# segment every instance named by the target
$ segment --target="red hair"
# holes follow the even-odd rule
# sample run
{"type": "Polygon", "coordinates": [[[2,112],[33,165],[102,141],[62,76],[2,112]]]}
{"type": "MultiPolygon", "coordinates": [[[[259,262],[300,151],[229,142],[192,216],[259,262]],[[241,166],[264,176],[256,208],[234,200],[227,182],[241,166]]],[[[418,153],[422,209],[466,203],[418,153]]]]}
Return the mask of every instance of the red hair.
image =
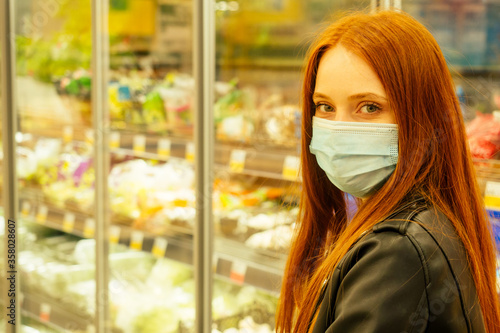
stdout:
{"type": "Polygon", "coordinates": [[[299,223],[287,262],[276,319],[277,332],[307,332],[311,322],[323,283],[360,235],[394,211],[410,192],[418,192],[449,218],[465,247],[487,330],[491,333],[499,332],[500,308],[496,288],[496,260],[493,240],[484,209],[467,143],[463,120],[450,73],[443,55],[436,41],[425,27],[407,14],[394,11],[383,11],[370,14],[358,13],[347,16],[327,27],[310,48],[304,76],[302,96],[303,118],[301,155],[303,186],[299,223]],[[378,76],[384,87],[399,128],[399,157],[396,169],[384,186],[360,207],[351,222],[347,226],[345,195],[331,183],[309,150],[312,133],[312,117],[314,113],[313,95],[319,61],[325,52],[339,44],[366,61],[378,76]]]}

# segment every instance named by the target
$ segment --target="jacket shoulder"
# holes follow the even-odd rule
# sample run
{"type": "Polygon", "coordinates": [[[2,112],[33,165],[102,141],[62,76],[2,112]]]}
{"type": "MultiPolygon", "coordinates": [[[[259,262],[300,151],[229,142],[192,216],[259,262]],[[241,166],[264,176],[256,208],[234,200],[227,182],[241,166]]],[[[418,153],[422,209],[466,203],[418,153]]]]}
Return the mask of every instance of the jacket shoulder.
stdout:
{"type": "MultiPolygon", "coordinates": [[[[380,238],[387,238],[388,233],[395,233],[407,238],[413,245],[420,257],[425,278],[429,304],[430,319],[433,311],[437,313],[449,311],[449,317],[461,311],[467,327],[467,332],[484,332],[485,330],[474,281],[471,273],[467,254],[461,240],[458,236],[452,223],[443,213],[433,206],[415,206],[410,209],[404,210],[375,225],[371,231],[371,237],[380,238]],[[436,304],[436,309],[432,310],[432,304],[436,304]]],[[[433,321],[429,319],[431,327],[433,321]]]]}
{"type": "Polygon", "coordinates": [[[448,332],[460,333],[471,332],[477,333],[486,332],[473,280],[468,265],[466,253],[449,220],[437,210],[424,206],[413,206],[400,210],[380,223],[358,240],[338,264],[327,284],[313,332],[385,332],[390,333],[413,332],[441,333],[448,332]]]}

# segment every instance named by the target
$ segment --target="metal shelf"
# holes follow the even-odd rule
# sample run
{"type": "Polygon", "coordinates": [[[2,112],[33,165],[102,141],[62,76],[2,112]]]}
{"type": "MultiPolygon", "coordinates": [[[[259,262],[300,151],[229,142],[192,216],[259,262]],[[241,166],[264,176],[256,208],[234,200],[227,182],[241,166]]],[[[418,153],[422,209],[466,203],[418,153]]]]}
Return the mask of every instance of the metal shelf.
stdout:
{"type": "MultiPolygon", "coordinates": [[[[229,279],[238,284],[247,284],[275,294],[279,291],[286,258],[286,254],[270,251],[250,249],[240,242],[221,237],[216,237],[213,263],[216,274],[224,278],[229,279]],[[245,271],[241,277],[234,277],[234,266],[243,267],[245,271]]],[[[124,245],[132,249],[149,253],[158,258],[164,257],[193,266],[193,232],[191,228],[177,225],[171,225],[165,234],[159,235],[137,229],[124,225],[116,223],[111,226],[115,230],[120,229],[117,237],[110,236],[110,241],[124,245]],[[134,233],[140,235],[140,242],[134,241],[134,233]],[[160,243],[164,244],[165,248],[157,248],[160,243]],[[159,243],[158,239],[167,241],[159,243]]],[[[56,207],[44,202],[37,191],[27,191],[31,195],[21,192],[20,207],[26,207],[25,202],[29,202],[29,212],[23,211],[20,214],[25,222],[39,225],[71,234],[83,238],[91,238],[86,229],[86,220],[92,217],[83,211],[72,210],[71,214],[74,214],[74,219],[71,229],[65,221],[68,211],[63,208],[56,207]],[[46,217],[37,216],[42,206],[46,207],[46,217]]]]}
{"type": "Polygon", "coordinates": [[[94,324],[94,319],[92,316],[80,313],[75,313],[69,310],[59,302],[48,297],[34,293],[24,293],[22,297],[22,314],[48,326],[56,330],[59,330],[64,332],[69,331],[71,332],[76,330],[85,331],[94,324]]]}
{"type": "MultiPolygon", "coordinates": [[[[301,181],[298,173],[299,153],[295,150],[290,148],[277,146],[241,144],[220,142],[215,142],[214,158],[215,166],[217,171],[288,181],[301,181]],[[233,151],[242,151],[245,155],[242,168],[235,168],[232,164],[233,151]],[[292,168],[288,167],[291,160],[292,168]]],[[[192,142],[189,138],[154,134],[145,134],[129,131],[115,131],[118,135],[118,142],[110,142],[110,153],[116,156],[127,156],[162,161],[166,161],[172,158],[183,159],[193,164],[194,155],[189,151],[194,147],[192,142]],[[167,140],[170,150],[162,152],[160,146],[162,141],[167,140]],[[134,147],[134,143],[138,138],[144,143],[139,147],[134,147]]],[[[64,128],[58,127],[47,129],[41,129],[30,132],[30,135],[53,138],[64,138],[64,128]]],[[[88,141],[89,133],[80,128],[73,132],[74,142],[81,143],[88,141]]]]}

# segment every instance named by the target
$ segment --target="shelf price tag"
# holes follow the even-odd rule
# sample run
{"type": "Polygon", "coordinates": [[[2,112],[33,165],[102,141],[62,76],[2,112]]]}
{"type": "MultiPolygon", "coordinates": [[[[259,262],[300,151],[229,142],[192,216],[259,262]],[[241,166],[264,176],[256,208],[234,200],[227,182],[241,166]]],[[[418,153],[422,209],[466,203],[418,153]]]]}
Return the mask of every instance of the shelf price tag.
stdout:
{"type": "Polygon", "coordinates": [[[95,233],[95,220],[92,218],[87,218],[85,221],[84,229],[83,233],[85,238],[93,238],[95,233]]]}
{"type": "Polygon", "coordinates": [[[166,158],[170,157],[171,151],[171,141],[168,139],[159,139],[158,142],[157,153],[160,157],[165,158],[166,158]]]}
{"type": "Polygon", "coordinates": [[[230,279],[235,282],[239,284],[243,284],[245,277],[247,269],[247,265],[241,262],[237,262],[233,261],[232,264],[230,274],[230,279]]]}
{"type": "Polygon", "coordinates": [[[120,133],[118,132],[111,132],[109,138],[109,145],[110,149],[118,149],[120,146],[120,133]]]}
{"type": "Polygon", "coordinates": [[[70,233],[73,231],[75,219],[75,215],[73,213],[69,212],[67,212],[64,216],[63,223],[62,227],[63,231],[70,233]]]}
{"type": "Polygon", "coordinates": [[[145,152],[146,142],[146,137],[143,135],[135,135],[133,139],[133,151],[137,153],[141,153],[145,152]]]}
{"type": "Polygon", "coordinates": [[[50,305],[46,303],[42,303],[40,306],[40,312],[39,317],[42,322],[48,322],[50,321],[51,307],[50,305]]]}
{"type": "Polygon", "coordinates": [[[284,161],[282,174],[283,178],[288,180],[295,181],[297,180],[299,175],[300,159],[296,156],[289,155],[287,156],[286,156],[284,161]]]}
{"type": "Polygon", "coordinates": [[[168,242],[165,238],[164,238],[159,237],[155,238],[153,246],[152,251],[153,256],[157,258],[163,258],[165,255],[168,242]]]}
{"type": "Polygon", "coordinates": [[[487,209],[498,210],[500,210],[500,182],[487,181],[486,183],[485,192],[485,205],[487,209]]]}
{"type": "Polygon", "coordinates": [[[195,148],[194,143],[187,143],[186,146],[186,150],[185,157],[188,162],[194,163],[195,153],[195,148]]]}
{"type": "Polygon", "coordinates": [[[116,244],[119,242],[120,236],[121,228],[117,226],[111,226],[110,229],[109,239],[110,243],[116,244]]]}
{"type": "Polygon", "coordinates": [[[143,233],[141,231],[134,230],[131,234],[130,248],[134,250],[142,250],[143,239],[144,237],[143,233]]]}
{"type": "Polygon", "coordinates": [[[236,172],[239,173],[243,172],[245,166],[246,152],[245,150],[233,149],[235,150],[232,150],[229,163],[230,169],[232,172],[236,172]]]}
{"type": "Polygon", "coordinates": [[[28,201],[23,201],[21,211],[21,215],[23,218],[27,218],[29,215],[31,211],[31,203],[28,201]]]}
{"type": "Polygon", "coordinates": [[[40,207],[39,205],[38,211],[36,215],[36,222],[41,223],[39,224],[44,224],[46,221],[48,213],[48,207],[45,205],[41,205],[40,207]]]}
{"type": "Polygon", "coordinates": [[[64,126],[63,131],[63,141],[66,143],[68,143],[72,141],[73,139],[73,127],[71,126],[64,126]]]}

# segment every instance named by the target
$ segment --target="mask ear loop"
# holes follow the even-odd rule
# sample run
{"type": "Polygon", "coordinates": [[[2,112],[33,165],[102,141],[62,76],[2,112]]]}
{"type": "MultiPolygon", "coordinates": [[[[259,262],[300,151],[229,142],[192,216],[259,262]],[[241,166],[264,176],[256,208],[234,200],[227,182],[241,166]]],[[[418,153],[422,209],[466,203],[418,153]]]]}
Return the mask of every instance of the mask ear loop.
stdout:
{"type": "Polygon", "coordinates": [[[398,133],[399,132],[395,131],[395,135],[391,138],[390,149],[389,151],[392,161],[393,164],[397,164],[399,156],[399,150],[398,133]]]}

